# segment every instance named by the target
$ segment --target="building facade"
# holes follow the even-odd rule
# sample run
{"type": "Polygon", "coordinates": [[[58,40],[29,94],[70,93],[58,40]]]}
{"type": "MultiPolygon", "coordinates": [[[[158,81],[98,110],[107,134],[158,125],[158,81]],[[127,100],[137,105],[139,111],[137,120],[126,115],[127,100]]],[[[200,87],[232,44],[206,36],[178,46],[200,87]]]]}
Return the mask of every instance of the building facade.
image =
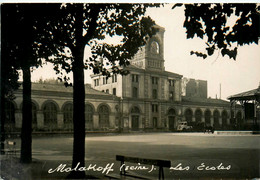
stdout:
{"type": "MultiPolygon", "coordinates": [[[[232,127],[230,120],[231,115],[229,102],[218,99],[211,99],[207,98],[207,81],[182,78],[182,75],[176,74],[172,72],[165,71],[163,45],[164,47],[164,28],[157,26],[159,28],[159,32],[148,41],[147,45],[142,48],[130,61],[131,65],[126,68],[131,73],[125,76],[113,76],[110,80],[106,81],[106,78],[100,75],[92,75],[92,88],[105,92],[113,94],[121,98],[122,120],[122,128],[128,128],[134,130],[138,130],[142,129],[149,130],[175,130],[179,121],[186,121],[193,125],[195,125],[201,122],[209,126],[213,126],[218,129],[228,129],[232,127]],[[182,96],[184,87],[185,92],[185,96],[182,96]]],[[[242,120],[242,111],[238,110],[237,116],[242,120]]]]}
{"type": "MultiPolygon", "coordinates": [[[[91,75],[92,83],[85,86],[86,90],[85,108],[86,130],[111,130],[138,131],[142,130],[149,131],[175,131],[179,121],[186,121],[191,124],[195,125],[202,122],[208,125],[213,126],[217,129],[227,129],[233,126],[230,120],[232,114],[229,102],[224,100],[207,98],[207,81],[190,79],[190,80],[185,79],[185,88],[183,85],[183,76],[169,71],[165,71],[164,61],[164,28],[157,26],[159,29],[158,33],[149,39],[148,43],[130,60],[130,65],[126,68],[130,73],[124,76],[118,75],[114,75],[108,79],[101,75],[91,75]],[[182,97],[184,88],[187,92],[182,97]]],[[[52,131],[56,130],[65,131],[73,130],[72,115],[73,110],[72,87],[66,87],[56,82],[32,83],[33,123],[33,130],[38,131],[52,131]]],[[[22,90],[20,89],[15,93],[16,98],[12,101],[6,103],[6,129],[12,131],[21,128],[22,118],[22,90]]],[[[242,121],[243,117],[243,113],[238,109],[236,116],[242,121]]]]}

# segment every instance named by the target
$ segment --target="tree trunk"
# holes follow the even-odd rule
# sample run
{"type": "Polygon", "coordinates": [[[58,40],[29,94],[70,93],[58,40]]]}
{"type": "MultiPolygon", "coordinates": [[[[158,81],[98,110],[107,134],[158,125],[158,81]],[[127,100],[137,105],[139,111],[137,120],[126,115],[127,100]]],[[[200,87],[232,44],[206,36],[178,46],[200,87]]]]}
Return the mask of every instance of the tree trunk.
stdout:
{"type": "Polygon", "coordinates": [[[23,69],[22,67],[23,75],[23,95],[22,114],[22,121],[21,140],[21,155],[20,157],[21,163],[31,163],[32,159],[32,112],[31,93],[31,78],[30,67],[24,67],[23,69]]]}
{"type": "MultiPolygon", "coordinates": [[[[73,156],[72,167],[74,168],[76,167],[78,163],[80,163],[79,167],[84,167],[85,165],[85,95],[84,76],[83,55],[83,48],[79,48],[77,52],[75,57],[75,61],[73,64],[73,115],[74,131],[73,152],[73,156]]],[[[68,176],[71,178],[84,178],[85,176],[85,172],[78,171],[74,171],[68,176]]]]}

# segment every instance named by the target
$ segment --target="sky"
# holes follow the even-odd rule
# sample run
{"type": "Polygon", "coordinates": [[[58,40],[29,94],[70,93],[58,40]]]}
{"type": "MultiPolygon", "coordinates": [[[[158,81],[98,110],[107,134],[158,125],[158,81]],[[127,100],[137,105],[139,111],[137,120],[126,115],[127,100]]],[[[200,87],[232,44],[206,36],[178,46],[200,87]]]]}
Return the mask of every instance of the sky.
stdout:
{"type": "MultiPolygon", "coordinates": [[[[260,84],[260,46],[253,44],[244,46],[238,48],[238,53],[236,61],[227,57],[228,56],[222,57],[221,53],[218,53],[205,59],[198,57],[194,55],[190,55],[190,51],[194,50],[195,51],[205,52],[205,42],[198,38],[186,40],[186,30],[183,26],[184,18],[184,8],[175,8],[173,11],[171,8],[173,4],[169,4],[159,8],[153,8],[148,10],[147,13],[158,25],[165,28],[164,43],[164,48],[165,70],[173,72],[184,76],[184,77],[203,80],[207,80],[208,86],[208,96],[212,98],[217,98],[225,99],[229,96],[242,92],[257,88],[260,84]]],[[[52,69],[50,65],[37,69],[32,74],[32,81],[36,81],[41,78],[46,79],[56,77],[55,73],[52,69]]],[[[90,84],[90,71],[85,71],[85,82],[90,84]]]]}

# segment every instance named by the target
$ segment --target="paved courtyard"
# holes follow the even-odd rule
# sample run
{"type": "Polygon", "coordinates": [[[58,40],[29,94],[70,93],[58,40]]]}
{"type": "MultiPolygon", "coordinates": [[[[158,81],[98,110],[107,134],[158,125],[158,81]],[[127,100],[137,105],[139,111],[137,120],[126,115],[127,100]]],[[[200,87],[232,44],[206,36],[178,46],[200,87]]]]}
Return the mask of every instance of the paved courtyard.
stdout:
{"type": "MultiPolygon", "coordinates": [[[[255,178],[260,177],[259,172],[260,140],[258,135],[242,135],[238,136],[195,133],[141,133],[139,134],[105,135],[87,135],[86,140],[86,160],[85,167],[95,166],[96,168],[91,168],[86,173],[103,179],[106,172],[98,171],[97,168],[102,167],[111,166],[114,172],[119,172],[120,166],[120,162],[115,161],[115,156],[120,155],[131,156],[143,158],[171,160],[171,169],[165,169],[165,175],[166,179],[206,179],[211,178],[215,179],[236,178],[255,178]]],[[[42,162],[31,172],[35,179],[65,178],[68,173],[54,170],[61,164],[65,165],[70,168],[71,163],[73,138],[69,135],[65,136],[43,137],[33,137],[33,159],[42,162]],[[47,172],[52,170],[56,172],[51,173],[47,172]]],[[[137,174],[142,174],[151,177],[151,179],[156,179],[158,175],[158,169],[152,169],[152,167],[147,165],[148,170],[132,170],[137,174]]],[[[18,148],[21,142],[17,138],[18,148]]],[[[138,166],[138,164],[128,164],[132,166],[138,166]]]]}

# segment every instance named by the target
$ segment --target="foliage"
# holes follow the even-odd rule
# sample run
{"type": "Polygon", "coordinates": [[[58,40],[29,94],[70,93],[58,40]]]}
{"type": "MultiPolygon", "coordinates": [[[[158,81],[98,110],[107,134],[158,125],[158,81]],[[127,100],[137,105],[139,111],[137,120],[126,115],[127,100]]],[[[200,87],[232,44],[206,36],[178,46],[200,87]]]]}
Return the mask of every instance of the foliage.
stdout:
{"type": "Polygon", "coordinates": [[[146,8],[151,5],[145,4],[63,4],[58,12],[56,12],[55,19],[51,19],[47,24],[36,25],[45,35],[40,37],[36,43],[38,47],[38,55],[47,59],[55,65],[54,68],[58,74],[64,75],[59,78],[66,81],[70,79],[63,74],[64,69],[66,73],[73,71],[73,64],[75,60],[75,49],[81,46],[90,46],[92,55],[85,60],[84,65],[84,69],[92,69],[94,73],[101,73],[109,77],[111,72],[104,66],[108,66],[112,68],[112,73],[116,73],[125,74],[126,72],[116,66],[125,66],[129,64],[129,59],[138,51],[139,47],[145,44],[146,39],[154,34],[156,30],[151,27],[154,23],[149,17],[143,17],[146,8]],[[108,36],[118,36],[122,38],[121,43],[116,45],[106,43],[103,40],[108,36]],[[79,15],[79,12],[84,13],[79,24],[76,19],[79,15]],[[49,56],[46,52],[52,52],[53,56],[49,56]],[[83,32],[78,35],[77,34],[80,29],[83,32]],[[101,63],[100,59],[102,59],[104,63],[101,63]]]}
{"type": "MultiPolygon", "coordinates": [[[[3,44],[2,65],[3,69],[7,70],[6,74],[3,74],[3,76],[9,75],[1,81],[5,85],[11,84],[5,81],[7,80],[10,81],[14,84],[17,84],[18,77],[17,70],[22,70],[23,74],[23,95],[22,118],[21,141],[21,159],[20,159],[22,163],[30,163],[32,159],[31,143],[32,139],[31,135],[32,123],[32,115],[31,92],[31,67],[38,67],[42,62],[35,52],[34,40],[38,33],[35,28],[35,22],[43,23],[44,18],[43,20],[42,16],[46,15],[47,12],[45,8],[39,4],[3,4],[1,8],[2,10],[2,20],[3,44]]],[[[6,88],[7,92],[10,91],[6,88]]],[[[50,11],[47,13],[50,14],[50,11]]]]}
{"type": "Polygon", "coordinates": [[[10,99],[14,99],[13,91],[19,88],[20,84],[18,83],[19,75],[19,74],[17,70],[18,69],[18,65],[16,62],[14,50],[15,52],[17,49],[16,45],[12,43],[14,42],[16,33],[14,34],[9,33],[11,32],[13,27],[7,26],[12,24],[13,17],[9,12],[13,13],[15,9],[13,8],[4,8],[2,4],[1,21],[2,26],[1,31],[2,38],[1,41],[1,59],[2,57],[1,64],[1,89],[2,95],[10,99]]]}
{"type": "MultiPolygon", "coordinates": [[[[226,3],[224,4],[185,4],[185,16],[184,27],[186,28],[187,38],[194,38],[196,34],[196,36],[206,41],[206,54],[192,51],[191,54],[195,54],[204,58],[213,55],[217,50],[221,52],[222,56],[227,55],[230,59],[232,58],[236,61],[237,51],[238,47],[244,45],[253,43],[258,44],[260,34],[259,27],[260,8],[258,4],[237,4],[226,3]],[[230,22],[235,19],[234,23],[230,22]]],[[[173,7],[174,8],[181,5],[178,4],[173,7]]]]}

